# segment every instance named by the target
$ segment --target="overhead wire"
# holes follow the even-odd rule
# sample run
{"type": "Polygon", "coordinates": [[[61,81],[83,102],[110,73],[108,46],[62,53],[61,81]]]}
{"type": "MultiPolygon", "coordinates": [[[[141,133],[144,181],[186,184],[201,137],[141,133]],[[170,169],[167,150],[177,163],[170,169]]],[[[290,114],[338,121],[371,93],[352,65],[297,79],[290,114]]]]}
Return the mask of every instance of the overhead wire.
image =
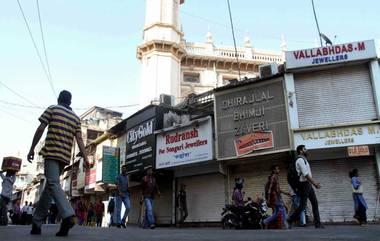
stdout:
{"type": "Polygon", "coordinates": [[[22,7],[19,1],[20,0],[17,0],[18,5],[23,18],[25,23],[30,37],[32,41],[34,47],[39,59],[41,65],[46,76],[52,91],[53,91],[54,96],[57,98],[53,83],[50,79],[49,75],[44,64],[41,56],[39,51],[37,47],[37,45],[32,33],[28,22],[25,15],[22,7]]]}
{"type": "MultiPolygon", "coordinates": [[[[36,0],[36,2],[38,14],[40,28],[42,43],[43,43],[43,47],[45,59],[47,69],[50,79],[51,83],[52,81],[52,76],[51,74],[49,61],[47,55],[45,40],[44,35],[42,24],[41,15],[40,13],[39,0],[36,0]]],[[[53,87],[54,94],[56,95],[55,90],[53,87]]]]}
{"type": "Polygon", "coordinates": [[[0,108],[0,111],[17,119],[21,120],[30,124],[31,124],[35,125],[34,124],[32,121],[25,119],[24,118],[9,112],[5,110],[0,108]]]}
{"type": "Polygon", "coordinates": [[[35,107],[38,107],[38,105],[37,105],[25,97],[21,95],[12,89],[2,82],[0,80],[0,85],[4,86],[7,89],[17,96],[30,104],[35,107]]]}

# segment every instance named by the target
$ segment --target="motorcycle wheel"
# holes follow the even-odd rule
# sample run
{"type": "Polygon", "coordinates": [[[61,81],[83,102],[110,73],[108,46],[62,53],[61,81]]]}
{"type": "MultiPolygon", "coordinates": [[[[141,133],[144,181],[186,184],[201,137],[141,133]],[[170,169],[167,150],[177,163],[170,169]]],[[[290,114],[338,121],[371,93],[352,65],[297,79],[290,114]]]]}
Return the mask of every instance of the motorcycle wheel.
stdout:
{"type": "Polygon", "coordinates": [[[229,229],[236,228],[237,224],[236,216],[232,214],[229,214],[225,215],[222,219],[222,228],[225,229],[229,229]]]}

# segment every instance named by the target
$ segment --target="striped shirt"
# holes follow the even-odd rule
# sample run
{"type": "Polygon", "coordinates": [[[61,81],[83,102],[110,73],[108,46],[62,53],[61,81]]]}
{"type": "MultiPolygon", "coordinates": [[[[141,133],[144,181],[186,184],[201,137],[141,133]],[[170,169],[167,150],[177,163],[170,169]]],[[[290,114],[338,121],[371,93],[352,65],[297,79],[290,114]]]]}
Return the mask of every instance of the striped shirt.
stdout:
{"type": "Polygon", "coordinates": [[[44,124],[48,125],[48,129],[47,136],[45,140],[45,145],[41,150],[39,154],[43,156],[46,159],[51,159],[60,161],[66,164],[69,164],[71,159],[71,154],[73,143],[74,138],[77,133],[81,133],[81,129],[80,120],[73,111],[70,110],[61,105],[52,105],[46,109],[44,113],[40,116],[39,121],[44,124]]]}

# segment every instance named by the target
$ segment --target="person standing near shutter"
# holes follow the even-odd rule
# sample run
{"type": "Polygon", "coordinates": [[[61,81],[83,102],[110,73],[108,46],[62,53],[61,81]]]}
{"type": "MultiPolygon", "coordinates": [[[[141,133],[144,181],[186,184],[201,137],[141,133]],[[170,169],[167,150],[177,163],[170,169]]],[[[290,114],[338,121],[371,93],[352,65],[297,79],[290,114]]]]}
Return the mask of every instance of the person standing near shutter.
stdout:
{"type": "Polygon", "coordinates": [[[68,200],[60,184],[60,175],[66,165],[70,164],[71,158],[71,154],[74,138],[76,139],[80,150],[83,156],[85,169],[88,165],[88,161],[82,137],[80,119],[72,110],[70,106],[72,97],[70,92],[64,90],[60,92],[57,105],[53,105],[47,108],[39,118],[40,124],[35,132],[33,140],[27,159],[30,163],[34,158],[34,151],[35,147],[40,140],[47,126],[48,130],[44,145],[39,154],[43,156],[44,160],[44,174],[46,178],[46,186],[41,195],[33,217],[31,235],[37,235],[41,234],[41,226],[48,214],[48,210],[53,198],[63,220],[61,224],[59,232],[56,233],[56,236],[67,236],[69,231],[74,225],[73,217],[75,213],[68,200]]]}
{"type": "Polygon", "coordinates": [[[298,155],[298,158],[296,162],[296,169],[300,178],[300,185],[299,190],[300,200],[300,204],[294,212],[288,219],[288,225],[290,229],[292,224],[292,223],[300,217],[301,212],[305,209],[308,198],[310,201],[312,206],[314,221],[315,228],[323,228],[320,222],[320,218],[319,214],[318,203],[316,195],[312,185],[319,190],[321,187],[320,183],[317,183],[312,177],[311,169],[307,159],[307,148],[303,145],[299,145],[296,150],[298,155]]]}
{"type": "Polygon", "coordinates": [[[358,169],[354,168],[349,174],[351,180],[353,196],[354,204],[354,209],[355,213],[354,218],[358,220],[360,225],[367,223],[367,220],[366,211],[368,208],[367,204],[363,196],[363,187],[359,178],[359,173],[358,169]]]}

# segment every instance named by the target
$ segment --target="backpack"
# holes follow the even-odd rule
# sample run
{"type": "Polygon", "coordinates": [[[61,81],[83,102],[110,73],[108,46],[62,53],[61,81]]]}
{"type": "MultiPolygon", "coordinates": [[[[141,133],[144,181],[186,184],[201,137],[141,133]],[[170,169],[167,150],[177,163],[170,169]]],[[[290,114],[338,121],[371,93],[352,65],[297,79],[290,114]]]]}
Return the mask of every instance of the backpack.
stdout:
{"type": "Polygon", "coordinates": [[[109,213],[113,213],[114,212],[115,204],[114,198],[111,198],[109,202],[108,207],[107,209],[109,213]]]}
{"type": "MultiPolygon", "coordinates": [[[[300,175],[298,173],[296,169],[296,161],[294,161],[290,166],[288,169],[287,176],[287,180],[289,184],[295,193],[298,193],[301,185],[300,179],[300,175]]],[[[306,165],[306,161],[303,157],[299,156],[298,157],[298,158],[302,158],[306,165]]]]}

